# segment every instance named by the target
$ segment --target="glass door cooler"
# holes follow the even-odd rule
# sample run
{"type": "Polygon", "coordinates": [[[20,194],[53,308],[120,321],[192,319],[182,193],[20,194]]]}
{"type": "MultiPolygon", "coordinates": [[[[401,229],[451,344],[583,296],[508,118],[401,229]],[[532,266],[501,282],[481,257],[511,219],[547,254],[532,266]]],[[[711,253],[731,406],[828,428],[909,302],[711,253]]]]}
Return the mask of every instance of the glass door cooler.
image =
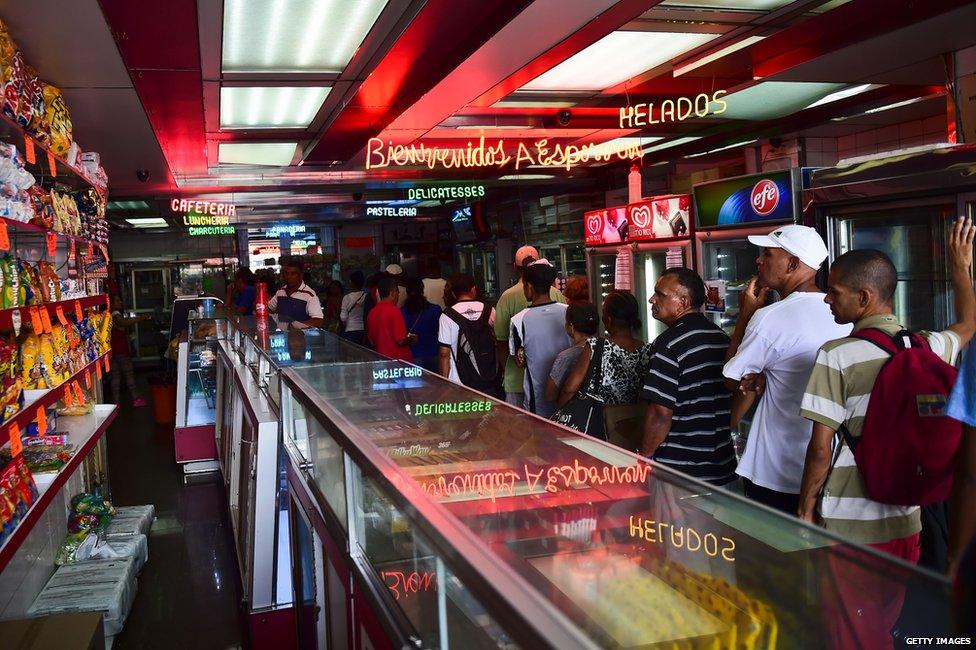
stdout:
{"type": "Polygon", "coordinates": [[[794,169],[723,179],[694,186],[696,268],[705,281],[707,290],[705,310],[717,324],[730,333],[734,330],[738,314],[738,296],[758,270],[755,261],[761,250],[747,241],[749,235],[767,234],[778,226],[800,221],[799,198],[803,170],[794,169]]]}

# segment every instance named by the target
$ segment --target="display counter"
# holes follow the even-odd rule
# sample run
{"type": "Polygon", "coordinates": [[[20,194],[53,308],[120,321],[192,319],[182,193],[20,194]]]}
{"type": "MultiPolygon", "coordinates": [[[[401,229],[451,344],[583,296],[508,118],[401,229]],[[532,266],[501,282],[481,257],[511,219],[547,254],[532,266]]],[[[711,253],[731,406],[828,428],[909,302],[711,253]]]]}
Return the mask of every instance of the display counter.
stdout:
{"type": "Polygon", "coordinates": [[[177,393],[176,416],[174,431],[174,446],[177,462],[183,464],[185,473],[213,471],[217,468],[217,454],[215,442],[215,429],[217,406],[217,359],[219,343],[227,337],[227,321],[222,318],[193,316],[189,318],[186,332],[179,342],[177,360],[177,393]]]}
{"type": "MultiPolygon", "coordinates": [[[[907,590],[945,612],[949,610],[947,581],[865,547],[848,544],[825,531],[514,408],[408,364],[391,361],[323,333],[322,344],[335,350],[331,358],[281,369],[280,417],[283,427],[292,530],[291,541],[299,648],[488,647],[820,648],[841,646],[857,624],[857,614],[838,605],[844,596],[866,590],[894,600],[907,590]]],[[[936,637],[949,633],[934,621],[925,621],[936,637]]]]}

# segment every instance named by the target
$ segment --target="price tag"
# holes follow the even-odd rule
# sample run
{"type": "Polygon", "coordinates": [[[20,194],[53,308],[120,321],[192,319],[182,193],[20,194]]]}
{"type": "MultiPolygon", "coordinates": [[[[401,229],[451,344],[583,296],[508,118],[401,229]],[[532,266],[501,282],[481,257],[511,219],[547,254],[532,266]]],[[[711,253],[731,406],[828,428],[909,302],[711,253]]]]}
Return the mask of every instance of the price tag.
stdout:
{"type": "Polygon", "coordinates": [[[36,415],[37,413],[36,419],[38,427],[38,434],[42,437],[46,435],[48,428],[46,412],[46,408],[42,406],[37,408],[36,415]]]}
{"type": "Polygon", "coordinates": [[[85,397],[80,385],[77,381],[72,383],[72,388],[74,392],[76,403],[80,405],[85,403],[85,397]]]}
{"type": "Polygon", "coordinates": [[[46,307],[40,307],[39,312],[43,327],[43,331],[46,333],[51,333],[52,329],[52,325],[49,312],[46,307]]]}
{"type": "Polygon", "coordinates": [[[64,313],[62,305],[56,305],[56,316],[58,320],[62,326],[68,326],[68,321],[64,313]]]}
{"type": "Polygon", "coordinates": [[[10,244],[9,235],[6,222],[0,218],[0,250],[10,250],[10,244]]]}
{"type": "Polygon", "coordinates": [[[104,367],[104,371],[107,373],[110,372],[110,354],[106,354],[103,358],[104,367]]]}
{"type": "Polygon", "coordinates": [[[86,370],[84,374],[85,383],[87,389],[91,389],[92,383],[91,371],[90,370],[86,370]]]}
{"type": "Polygon", "coordinates": [[[100,381],[102,380],[102,376],[103,372],[102,369],[102,365],[96,362],[95,366],[97,379],[100,381]]]}
{"type": "Polygon", "coordinates": [[[104,296],[105,306],[106,310],[110,310],[110,298],[108,294],[104,294],[104,296]]]}
{"type": "Polygon", "coordinates": [[[22,317],[19,309],[14,309],[11,314],[11,320],[15,335],[19,337],[22,323],[22,317]]]}
{"type": "Polygon", "coordinates": [[[70,391],[70,386],[65,386],[63,393],[62,399],[65,405],[69,407],[74,406],[74,397],[71,390],[70,391]]]}
{"type": "Polygon", "coordinates": [[[80,321],[84,319],[82,308],[79,300],[75,300],[74,305],[75,315],[77,320],[80,321]]]}
{"type": "Polygon", "coordinates": [[[70,251],[69,255],[73,257],[74,256],[76,255],[76,241],[73,237],[70,240],[70,251]]]}
{"type": "Polygon", "coordinates": [[[21,454],[23,450],[23,445],[21,439],[21,434],[19,425],[16,423],[11,423],[8,430],[10,440],[11,456],[15,457],[21,454]]]}
{"type": "Polygon", "coordinates": [[[50,257],[55,257],[57,250],[57,233],[51,232],[46,233],[47,247],[47,252],[50,257]]]}
{"type": "Polygon", "coordinates": [[[40,334],[44,333],[43,323],[37,306],[33,306],[29,308],[29,312],[32,328],[35,334],[40,334]]]}
{"type": "Polygon", "coordinates": [[[36,154],[34,140],[26,135],[24,141],[24,146],[25,158],[26,162],[32,164],[36,164],[36,154]]]}
{"type": "Polygon", "coordinates": [[[48,151],[47,154],[48,163],[50,170],[52,176],[57,177],[57,172],[56,159],[54,155],[51,151],[48,151]]]}

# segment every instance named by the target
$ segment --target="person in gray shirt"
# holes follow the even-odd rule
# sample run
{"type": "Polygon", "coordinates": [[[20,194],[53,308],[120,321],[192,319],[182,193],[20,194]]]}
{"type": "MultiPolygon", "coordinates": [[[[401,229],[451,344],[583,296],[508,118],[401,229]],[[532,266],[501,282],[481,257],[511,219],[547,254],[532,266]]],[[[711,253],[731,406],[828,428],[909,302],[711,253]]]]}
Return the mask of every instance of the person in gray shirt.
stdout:
{"type": "Polygon", "coordinates": [[[523,407],[529,411],[546,418],[550,417],[557,408],[555,402],[546,399],[545,394],[546,383],[554,361],[561,352],[571,347],[573,343],[565,329],[567,306],[551,300],[550,289],[556,277],[556,269],[546,260],[541,258],[524,269],[522,280],[523,292],[530,305],[514,316],[510,323],[509,350],[518,365],[526,370],[524,381],[525,401],[523,407]]]}
{"type": "Polygon", "coordinates": [[[546,386],[545,396],[548,401],[557,402],[565,380],[577,362],[590,337],[596,336],[600,321],[596,306],[587,301],[579,301],[569,305],[566,314],[566,331],[573,342],[573,346],[558,354],[553,363],[546,386]]]}

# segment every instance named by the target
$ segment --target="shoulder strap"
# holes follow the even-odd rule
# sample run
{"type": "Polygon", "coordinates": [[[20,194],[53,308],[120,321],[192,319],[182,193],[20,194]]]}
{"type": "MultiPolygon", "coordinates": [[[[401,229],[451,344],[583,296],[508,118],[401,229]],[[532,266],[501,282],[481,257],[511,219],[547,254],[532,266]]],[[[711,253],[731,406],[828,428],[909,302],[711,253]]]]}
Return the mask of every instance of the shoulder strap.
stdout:
{"type": "Polygon", "coordinates": [[[877,328],[865,328],[851,334],[852,337],[867,341],[882,349],[890,355],[895,355],[898,351],[910,348],[929,348],[928,341],[920,335],[903,329],[893,335],[887,333],[877,328]]]}
{"type": "Polygon", "coordinates": [[[602,360],[606,343],[606,338],[598,338],[595,348],[591,355],[591,358],[587,374],[582,385],[584,392],[597,392],[602,385],[603,375],[602,360]]]}
{"type": "Polygon", "coordinates": [[[464,326],[464,321],[470,320],[463,316],[453,307],[447,307],[442,313],[447,316],[459,326],[459,328],[464,326]]]}
{"type": "Polygon", "coordinates": [[[491,313],[491,309],[487,303],[482,302],[482,311],[479,317],[478,322],[483,325],[488,323],[490,319],[491,313]]]}

